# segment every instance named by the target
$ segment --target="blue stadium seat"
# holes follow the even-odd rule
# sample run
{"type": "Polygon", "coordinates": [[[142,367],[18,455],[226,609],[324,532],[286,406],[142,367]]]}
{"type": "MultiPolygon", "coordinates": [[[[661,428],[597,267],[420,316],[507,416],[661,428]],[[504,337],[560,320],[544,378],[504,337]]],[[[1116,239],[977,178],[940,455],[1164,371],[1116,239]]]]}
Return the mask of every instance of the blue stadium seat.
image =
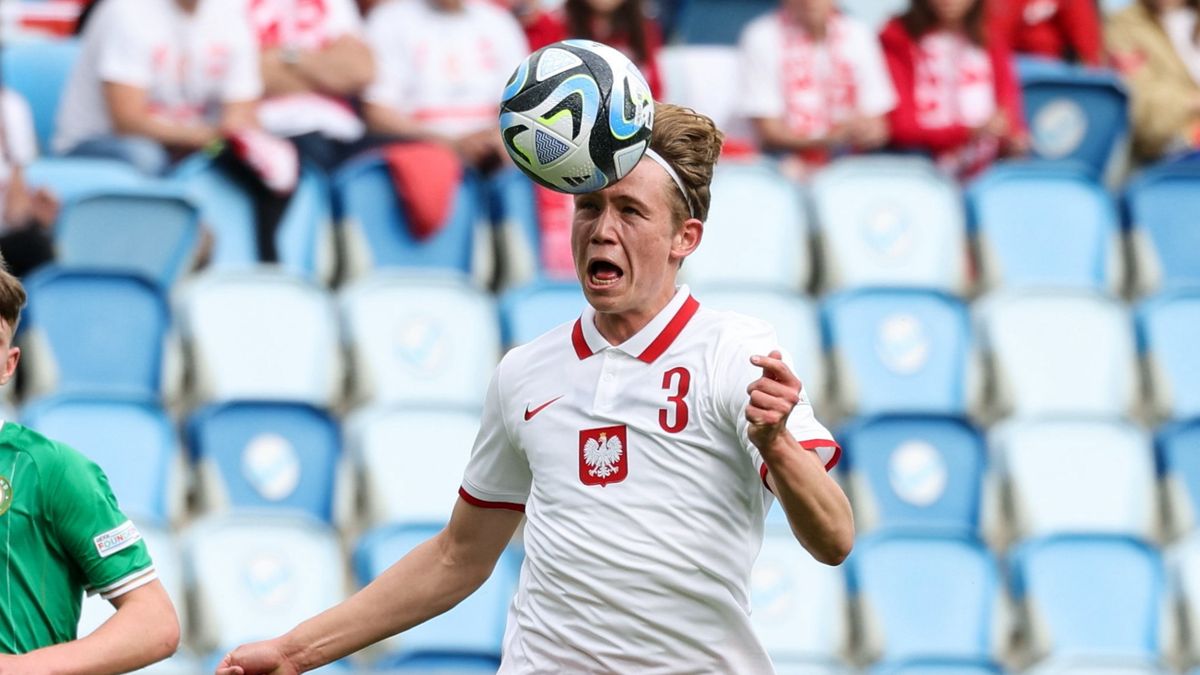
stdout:
{"type": "MultiPolygon", "coordinates": [[[[383,660],[384,665],[398,665],[413,657],[440,657],[459,658],[465,656],[495,658],[498,663],[509,603],[516,589],[522,556],[517,548],[509,548],[503,553],[490,578],[473,594],[448,612],[401,634],[385,643],[387,655],[383,660]]],[[[354,552],[354,570],[360,585],[365,585],[418,545],[436,534],[442,527],[435,525],[410,525],[378,528],[363,535],[354,552]]]]}
{"type": "Polygon", "coordinates": [[[1085,167],[1093,176],[1110,178],[1128,145],[1129,121],[1127,112],[1128,96],[1120,78],[1112,71],[1080,67],[1044,59],[1018,59],[1018,72],[1023,93],[1025,114],[1031,135],[1033,156],[1038,160],[1070,163],[1085,167]]]}
{"type": "Polygon", "coordinates": [[[201,402],[231,400],[301,401],[325,407],[341,399],[342,369],[335,308],[325,290],[302,279],[283,273],[263,270],[255,272],[207,272],[190,280],[181,289],[177,313],[183,338],[190,344],[193,369],[193,398],[201,402]]]}
{"type": "Polygon", "coordinates": [[[443,403],[453,405],[481,405],[493,370],[500,357],[500,334],[498,311],[492,297],[476,289],[465,277],[433,274],[417,275],[380,271],[344,289],[339,296],[344,338],[350,347],[355,400],[372,403],[443,403]]]}
{"type": "Polygon", "coordinates": [[[131,397],[94,397],[75,395],[60,395],[37,400],[26,405],[22,412],[22,424],[74,448],[98,464],[105,473],[124,513],[140,523],[162,528],[183,515],[186,486],[183,456],[173,424],[163,409],[150,399],[131,397]]]}
{"type": "Polygon", "coordinates": [[[48,153],[62,91],[80,51],[79,41],[73,39],[19,41],[5,45],[0,81],[20,93],[28,102],[33,113],[35,128],[40,147],[48,153]]]}
{"type": "Polygon", "coordinates": [[[498,240],[498,248],[504,253],[503,258],[497,261],[500,267],[501,287],[505,288],[523,285],[540,276],[541,238],[534,183],[518,169],[510,167],[495,173],[482,183],[491,222],[496,225],[495,236],[498,240]]]}
{"type": "Polygon", "coordinates": [[[283,510],[297,512],[332,522],[339,513],[338,498],[346,499],[342,460],[340,428],[325,411],[303,404],[234,402],[204,408],[193,415],[188,424],[188,443],[198,465],[199,490],[202,501],[209,512],[248,510],[283,510]]]}
{"type": "Polygon", "coordinates": [[[858,600],[864,633],[864,651],[884,662],[898,662],[914,658],[991,659],[1000,631],[998,615],[1000,581],[996,563],[987,549],[973,538],[941,534],[894,533],[869,536],[859,541],[848,561],[848,575],[852,592],[858,600]]]}
{"type": "Polygon", "coordinates": [[[444,522],[449,520],[480,424],[479,411],[451,409],[440,405],[436,406],[375,407],[359,410],[346,421],[347,450],[352,453],[362,491],[361,498],[369,523],[374,525],[420,522],[444,522]]]}
{"type": "Polygon", "coordinates": [[[1124,280],[1119,216],[1110,194],[1092,178],[1077,170],[1040,164],[1009,164],[995,167],[970,186],[968,196],[973,224],[980,250],[982,275],[989,286],[1010,288],[1031,287],[1091,288],[1115,293],[1121,290],[1124,280]]]}
{"type": "Polygon", "coordinates": [[[712,204],[701,245],[688,259],[680,271],[682,279],[693,285],[724,284],[802,291],[808,287],[812,274],[809,228],[805,204],[798,186],[767,163],[722,163],[715,172],[711,189],[712,204]]]}
{"type": "Polygon", "coordinates": [[[155,183],[129,164],[120,160],[80,157],[40,157],[26,168],[26,180],[32,187],[44,187],[56,195],[65,205],[76,199],[93,193],[117,190],[130,190],[155,183]]]}
{"type": "Polygon", "coordinates": [[[847,291],[827,299],[823,311],[825,348],[831,353],[837,380],[836,394],[840,407],[849,414],[869,415],[890,412],[913,413],[963,414],[973,407],[977,386],[970,330],[965,307],[956,298],[933,292],[893,289],[847,291]]]}
{"type": "Polygon", "coordinates": [[[814,662],[836,661],[848,649],[850,636],[849,607],[845,579],[841,569],[820,564],[798,543],[787,525],[768,528],[751,576],[751,619],[756,634],[776,664],[810,665],[814,662]]]}
{"type": "Polygon", "coordinates": [[[1126,197],[1133,237],[1132,242],[1139,289],[1147,293],[1163,288],[1200,285],[1200,221],[1196,218],[1200,210],[1200,168],[1196,165],[1164,165],[1144,172],[1129,183],[1126,197]]]}
{"type": "Polygon", "coordinates": [[[1087,658],[1048,659],[1025,671],[1025,675],[1167,675],[1172,672],[1151,661],[1140,659],[1115,659],[1107,657],[1087,658]]]}
{"type": "Polygon", "coordinates": [[[1160,653],[1165,579],[1159,555],[1152,547],[1137,540],[1113,536],[1069,535],[1028,541],[1017,548],[1011,556],[1009,586],[1013,598],[1023,606],[1032,632],[1032,655],[1046,654],[1057,658],[1138,659],[1155,660],[1160,653]]]}
{"type": "Polygon", "coordinates": [[[280,635],[304,620],[340,602],[345,596],[346,566],[335,531],[317,520],[282,514],[243,514],[199,519],[181,534],[187,583],[190,592],[193,646],[202,654],[280,635]]]}
{"type": "Polygon", "coordinates": [[[158,396],[164,386],[164,361],[168,352],[170,317],[168,305],[159,288],[139,276],[107,271],[76,270],[46,266],[25,280],[30,302],[26,311],[27,329],[24,340],[29,348],[26,363],[31,393],[66,392],[119,393],[158,396]]]}
{"type": "Polygon", "coordinates": [[[1170,585],[1172,599],[1180,613],[1180,623],[1184,648],[1183,661],[1193,663],[1200,663],[1200,532],[1195,532],[1178,542],[1169,550],[1166,559],[1169,563],[1170,585]]]}
{"type": "Polygon", "coordinates": [[[1200,416],[1200,350],[1195,349],[1195,336],[1200,335],[1200,288],[1187,291],[1167,292],[1143,303],[1137,312],[1139,349],[1146,364],[1149,376],[1151,396],[1158,415],[1167,418],[1181,419],[1200,416]]]}
{"type": "Polygon", "coordinates": [[[957,659],[918,659],[907,660],[897,663],[888,663],[877,665],[869,671],[871,675],[1001,675],[1004,671],[992,662],[987,660],[957,659]]]}
{"type": "Polygon", "coordinates": [[[505,293],[501,298],[500,305],[502,334],[504,345],[515,346],[528,342],[560,324],[578,319],[587,302],[577,281],[541,281],[505,293]]]}
{"type": "Polygon", "coordinates": [[[832,164],[812,178],[811,191],[821,243],[823,286],[830,290],[865,287],[917,287],[962,294],[969,283],[965,214],[958,186],[922,157],[848,157],[832,164]]]}
{"type": "Polygon", "coordinates": [[[997,412],[1026,416],[1044,414],[1125,416],[1138,404],[1138,388],[1133,323],[1124,305],[1107,296],[1087,291],[1028,291],[997,292],[975,303],[980,340],[991,359],[995,378],[992,405],[997,412]]]}
{"type": "MultiPolygon", "coordinates": [[[[1169,424],[1160,430],[1156,439],[1156,449],[1159,471],[1162,477],[1172,531],[1179,536],[1195,529],[1200,515],[1200,418],[1188,421],[1169,424]]],[[[1200,651],[1200,641],[1196,647],[1200,651]]]]}
{"type": "Polygon", "coordinates": [[[842,466],[853,489],[856,526],[861,533],[877,528],[913,528],[974,534],[979,529],[983,480],[986,464],[986,448],[978,430],[961,418],[933,416],[883,416],[853,423],[838,434],[844,449],[842,466]]]}
{"type": "Polygon", "coordinates": [[[809,661],[795,661],[784,659],[772,659],[775,670],[775,675],[849,675],[853,672],[837,662],[809,661]]]}
{"type": "Polygon", "coordinates": [[[793,358],[793,369],[802,382],[806,392],[813,403],[819,405],[825,396],[827,379],[821,340],[820,319],[816,308],[811,300],[791,292],[731,287],[695,288],[695,296],[704,307],[737,312],[769,322],[776,329],[780,345],[793,358]]]}
{"type": "Polygon", "coordinates": [[[334,195],[348,249],[350,273],[356,276],[371,268],[394,267],[447,269],[469,274],[476,273],[476,228],[485,218],[480,209],[483,200],[475,180],[466,178],[459,190],[448,221],[440,230],[422,242],[413,237],[387,167],[379,154],[373,153],[347,163],[334,177],[334,195]]]}
{"type": "Polygon", "coordinates": [[[675,39],[680,42],[691,45],[733,45],[737,44],[742,28],[753,19],[762,14],[777,9],[778,5],[774,0],[687,0],[678,14],[675,39]]]}
{"type": "Polygon", "coordinates": [[[992,470],[1004,486],[1010,508],[1008,519],[1014,537],[1019,538],[1068,533],[1099,533],[1135,536],[1148,539],[1157,535],[1159,528],[1157,485],[1151,440],[1147,433],[1130,423],[1115,419],[1049,419],[1011,420],[993,428],[990,438],[992,470]]]}
{"type": "Polygon", "coordinates": [[[81,197],[66,204],[56,223],[54,235],[58,264],[65,267],[105,269],[141,274],[165,288],[169,287],[194,265],[200,234],[199,211],[177,190],[144,185],[133,189],[110,190],[81,197]]]}
{"type": "MultiPolygon", "coordinates": [[[[380,669],[365,671],[366,675],[496,675],[499,665],[498,659],[493,656],[485,656],[450,654],[429,655],[408,657],[397,663],[387,657],[383,658],[380,669]]],[[[360,674],[364,671],[355,671],[360,674]]]]}

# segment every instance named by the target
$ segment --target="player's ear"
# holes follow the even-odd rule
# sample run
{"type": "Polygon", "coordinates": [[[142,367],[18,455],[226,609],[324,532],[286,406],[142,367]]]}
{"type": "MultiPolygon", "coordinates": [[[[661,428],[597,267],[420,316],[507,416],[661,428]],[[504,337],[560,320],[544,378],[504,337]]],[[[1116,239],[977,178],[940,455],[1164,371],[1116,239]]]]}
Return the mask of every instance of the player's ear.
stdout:
{"type": "Polygon", "coordinates": [[[682,260],[694,252],[702,240],[704,227],[703,222],[695,218],[690,218],[681,224],[673,236],[672,249],[672,257],[678,260],[682,260]]]}
{"type": "Polygon", "coordinates": [[[21,352],[20,347],[10,347],[6,356],[6,360],[3,371],[0,374],[0,386],[7,384],[11,379],[15,373],[19,360],[21,352]]]}

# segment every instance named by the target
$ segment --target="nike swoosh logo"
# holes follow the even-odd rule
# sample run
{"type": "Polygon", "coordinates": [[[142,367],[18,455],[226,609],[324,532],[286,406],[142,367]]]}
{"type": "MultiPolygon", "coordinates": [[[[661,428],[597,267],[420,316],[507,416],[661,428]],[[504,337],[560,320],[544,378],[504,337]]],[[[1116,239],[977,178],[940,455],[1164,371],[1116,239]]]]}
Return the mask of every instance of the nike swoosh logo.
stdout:
{"type": "Polygon", "coordinates": [[[530,421],[533,417],[552,404],[564,396],[560,395],[532,409],[527,406],[524,415],[524,421],[530,421]]]}

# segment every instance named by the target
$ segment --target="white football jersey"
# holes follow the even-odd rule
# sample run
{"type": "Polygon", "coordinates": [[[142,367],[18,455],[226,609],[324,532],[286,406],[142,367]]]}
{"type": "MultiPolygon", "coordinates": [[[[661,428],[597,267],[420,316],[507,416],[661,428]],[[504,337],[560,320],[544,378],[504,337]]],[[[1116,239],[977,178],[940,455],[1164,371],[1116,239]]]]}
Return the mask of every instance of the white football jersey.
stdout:
{"type": "MultiPolygon", "coordinates": [[[[541,673],[754,673],[772,673],[770,660],[751,629],[748,580],[762,541],[764,518],[773,498],[765,486],[766,466],[748,438],[747,386],[762,374],[748,359],[778,348],[774,330],[766,323],[740,315],[702,308],[683,286],[666,308],[639,333],[620,345],[610,346],[594,326],[594,309],[508,354],[498,366],[487,394],[482,423],[459,495],[476,506],[524,510],[526,559],[508,618],[501,671],[505,675],[541,673]]],[[[787,427],[804,448],[818,452],[829,469],[837,462],[839,447],[815,417],[804,394],[787,427]]]]}

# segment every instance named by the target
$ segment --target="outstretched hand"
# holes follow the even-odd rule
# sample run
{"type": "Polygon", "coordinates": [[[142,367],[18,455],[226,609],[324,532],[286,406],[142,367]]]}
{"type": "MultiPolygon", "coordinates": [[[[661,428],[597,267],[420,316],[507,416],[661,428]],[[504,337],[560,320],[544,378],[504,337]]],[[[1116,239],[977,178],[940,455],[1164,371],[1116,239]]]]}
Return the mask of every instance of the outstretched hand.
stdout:
{"type": "Polygon", "coordinates": [[[280,645],[276,641],[272,640],[241,646],[227,654],[217,667],[216,675],[298,675],[301,671],[286,658],[280,645]]]}
{"type": "Polygon", "coordinates": [[[781,353],[777,350],[766,356],[757,355],[751,357],[751,364],[762,368],[762,376],[747,387],[750,398],[745,411],[745,415],[750,424],[749,437],[752,443],[762,451],[768,451],[778,436],[786,431],[787,420],[793,409],[800,401],[801,382],[783,361],[781,353]]]}

